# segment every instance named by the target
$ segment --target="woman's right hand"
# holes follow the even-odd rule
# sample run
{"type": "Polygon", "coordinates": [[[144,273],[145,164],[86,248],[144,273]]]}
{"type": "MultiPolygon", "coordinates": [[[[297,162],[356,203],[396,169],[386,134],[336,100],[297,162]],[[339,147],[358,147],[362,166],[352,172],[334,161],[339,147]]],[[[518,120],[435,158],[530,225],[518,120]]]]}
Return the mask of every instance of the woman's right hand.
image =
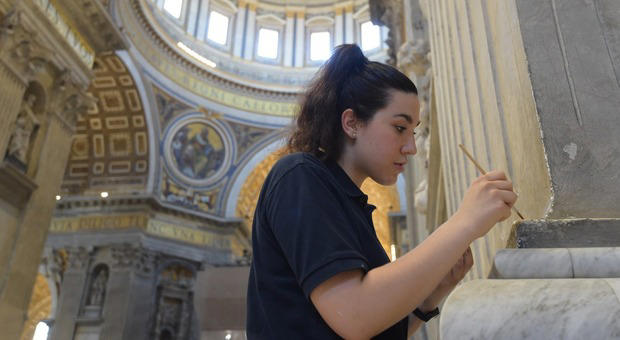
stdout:
{"type": "Polygon", "coordinates": [[[465,194],[462,202],[454,217],[458,218],[470,229],[472,240],[484,236],[495,224],[508,218],[511,214],[511,208],[517,200],[517,196],[513,190],[512,182],[507,179],[503,171],[492,171],[479,177],[472,183],[465,194]]]}

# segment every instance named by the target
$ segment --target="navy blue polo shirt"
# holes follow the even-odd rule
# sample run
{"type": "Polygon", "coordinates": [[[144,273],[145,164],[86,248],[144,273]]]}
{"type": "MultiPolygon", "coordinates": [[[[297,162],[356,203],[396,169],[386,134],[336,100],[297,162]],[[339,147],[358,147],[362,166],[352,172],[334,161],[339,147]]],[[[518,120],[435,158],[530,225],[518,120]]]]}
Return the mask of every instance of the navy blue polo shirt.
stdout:
{"type": "MultiPolygon", "coordinates": [[[[255,212],[252,230],[253,260],[250,271],[247,299],[247,339],[341,339],[326,323],[310,301],[310,294],[315,287],[337,274],[349,270],[359,269],[365,272],[390,262],[377,237],[371,216],[374,206],[367,204],[367,198],[337,163],[322,161],[309,153],[296,153],[284,157],[275,164],[266,179],[261,191],[255,212]]],[[[407,322],[405,318],[376,337],[376,339],[406,339],[407,322]]]]}

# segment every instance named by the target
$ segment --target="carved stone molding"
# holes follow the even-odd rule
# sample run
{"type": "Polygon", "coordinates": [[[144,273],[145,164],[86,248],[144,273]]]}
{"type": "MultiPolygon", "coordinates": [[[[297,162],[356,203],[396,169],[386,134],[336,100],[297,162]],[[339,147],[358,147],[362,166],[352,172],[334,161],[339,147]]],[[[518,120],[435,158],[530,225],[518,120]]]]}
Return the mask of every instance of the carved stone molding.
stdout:
{"type": "Polygon", "coordinates": [[[403,19],[403,7],[402,0],[369,0],[369,6],[372,24],[387,26],[389,30],[388,37],[386,41],[389,48],[387,53],[389,58],[387,64],[396,65],[397,59],[397,54],[399,47],[402,43],[403,39],[402,35],[403,19]]]}
{"type": "Polygon", "coordinates": [[[125,269],[131,270],[138,274],[145,276],[149,276],[153,275],[158,264],[160,255],[155,252],[136,245],[128,244],[124,244],[120,245],[111,246],[111,254],[113,259],[112,266],[113,269],[125,269]]]}
{"type": "Polygon", "coordinates": [[[418,89],[418,96],[420,104],[420,125],[417,130],[416,141],[419,151],[415,158],[422,160],[424,167],[424,172],[418,175],[420,179],[416,184],[414,196],[414,205],[418,214],[426,214],[428,203],[428,176],[430,144],[430,88],[432,76],[429,39],[428,34],[428,23],[425,17],[425,9],[427,4],[423,1],[413,0],[405,0],[407,10],[411,13],[406,13],[409,22],[404,23],[413,27],[408,27],[410,34],[407,39],[398,49],[397,60],[398,68],[405,72],[414,82],[418,89]]]}
{"type": "Polygon", "coordinates": [[[88,249],[84,247],[69,247],[65,249],[67,256],[67,270],[70,271],[77,270],[75,271],[85,270],[89,264],[92,256],[92,249],[88,249]]]}
{"type": "Polygon", "coordinates": [[[48,56],[52,55],[52,51],[39,40],[37,34],[23,26],[21,18],[22,14],[17,10],[12,10],[3,18],[0,27],[0,59],[14,74],[19,79],[25,84],[32,79],[43,70],[48,62],[48,56]]]}
{"type": "Polygon", "coordinates": [[[79,85],[76,82],[72,77],[72,73],[68,70],[63,70],[55,79],[53,92],[51,96],[52,100],[49,110],[62,122],[64,127],[72,134],[78,117],[87,111],[91,106],[95,104],[97,100],[89,93],[79,85]]]}

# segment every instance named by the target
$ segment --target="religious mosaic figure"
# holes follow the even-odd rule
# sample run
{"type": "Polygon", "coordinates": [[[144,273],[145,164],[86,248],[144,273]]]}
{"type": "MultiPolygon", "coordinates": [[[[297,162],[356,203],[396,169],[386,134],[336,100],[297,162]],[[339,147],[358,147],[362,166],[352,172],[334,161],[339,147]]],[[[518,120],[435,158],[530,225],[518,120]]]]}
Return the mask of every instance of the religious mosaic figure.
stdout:
{"type": "Polygon", "coordinates": [[[189,178],[196,179],[204,179],[210,176],[214,173],[222,166],[224,159],[224,152],[222,139],[213,128],[201,123],[192,123],[181,128],[174,136],[171,145],[174,161],[179,171],[189,178]]]}
{"type": "Polygon", "coordinates": [[[87,305],[94,306],[102,306],[106,290],[107,283],[108,277],[108,272],[106,269],[102,269],[97,272],[95,277],[91,286],[90,293],[87,305]]]}
{"type": "Polygon", "coordinates": [[[16,120],[13,132],[10,139],[7,152],[7,156],[18,161],[23,165],[27,165],[27,158],[29,149],[39,126],[39,122],[33,112],[33,106],[36,99],[34,95],[30,94],[25,101],[23,101],[22,106],[16,120]]]}

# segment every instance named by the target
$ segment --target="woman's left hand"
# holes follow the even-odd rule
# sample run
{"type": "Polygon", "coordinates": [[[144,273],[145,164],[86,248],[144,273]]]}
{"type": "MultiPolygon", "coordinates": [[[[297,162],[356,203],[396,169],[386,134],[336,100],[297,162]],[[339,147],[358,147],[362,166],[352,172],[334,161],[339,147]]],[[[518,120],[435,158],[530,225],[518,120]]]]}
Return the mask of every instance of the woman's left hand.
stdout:
{"type": "Polygon", "coordinates": [[[473,258],[471,248],[468,248],[462,256],[446,275],[427,299],[423,303],[420,307],[421,310],[426,311],[434,309],[440,303],[443,298],[449,294],[464,277],[473,265],[473,258]]]}

